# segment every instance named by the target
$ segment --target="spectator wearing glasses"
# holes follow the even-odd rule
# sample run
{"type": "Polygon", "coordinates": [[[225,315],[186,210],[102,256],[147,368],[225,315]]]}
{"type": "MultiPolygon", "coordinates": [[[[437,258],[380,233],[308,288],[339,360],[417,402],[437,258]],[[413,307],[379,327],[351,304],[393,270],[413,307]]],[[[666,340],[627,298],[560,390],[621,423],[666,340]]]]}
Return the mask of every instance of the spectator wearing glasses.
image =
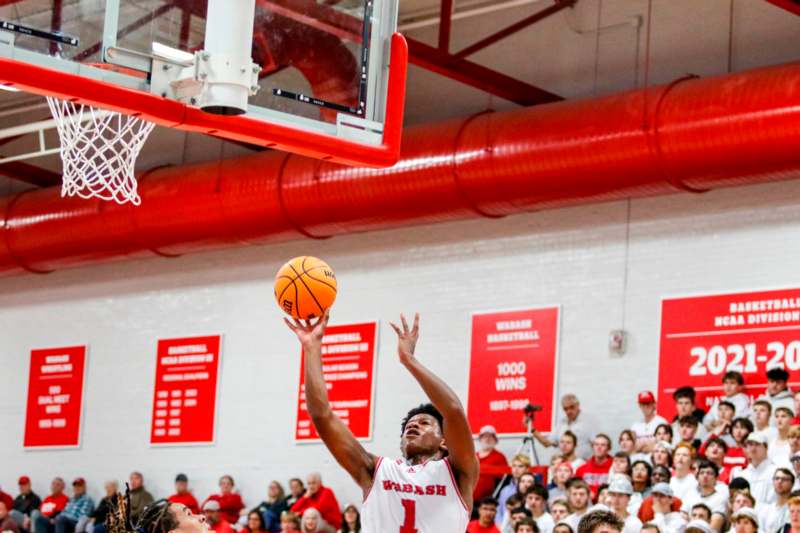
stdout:
{"type": "Polygon", "coordinates": [[[555,429],[551,435],[545,435],[534,430],[533,435],[544,447],[558,447],[558,440],[568,429],[577,437],[577,454],[581,459],[591,456],[593,439],[595,435],[595,423],[589,416],[582,411],[580,403],[576,395],[569,393],[562,396],[561,402],[563,414],[558,420],[555,429]]]}
{"type": "Polygon", "coordinates": [[[789,522],[789,512],[788,503],[795,481],[795,476],[789,469],[783,468],[778,468],[773,477],[773,487],[775,494],[775,501],[757,506],[756,510],[758,515],[758,519],[762,527],[765,532],[776,532],[789,522]]]}

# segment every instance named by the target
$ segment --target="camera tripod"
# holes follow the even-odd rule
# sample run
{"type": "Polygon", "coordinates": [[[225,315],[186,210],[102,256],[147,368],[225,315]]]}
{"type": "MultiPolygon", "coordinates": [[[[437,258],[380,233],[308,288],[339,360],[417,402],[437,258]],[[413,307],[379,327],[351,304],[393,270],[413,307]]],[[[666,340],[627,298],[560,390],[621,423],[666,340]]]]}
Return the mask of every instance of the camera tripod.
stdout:
{"type": "MultiPolygon", "coordinates": [[[[539,459],[533,434],[534,426],[535,411],[526,412],[525,421],[527,430],[526,434],[523,438],[513,457],[525,453],[529,457],[531,465],[539,466],[541,464],[539,459]]],[[[493,497],[498,498],[500,492],[507,482],[510,474],[505,474],[493,492],[493,497]]]]}

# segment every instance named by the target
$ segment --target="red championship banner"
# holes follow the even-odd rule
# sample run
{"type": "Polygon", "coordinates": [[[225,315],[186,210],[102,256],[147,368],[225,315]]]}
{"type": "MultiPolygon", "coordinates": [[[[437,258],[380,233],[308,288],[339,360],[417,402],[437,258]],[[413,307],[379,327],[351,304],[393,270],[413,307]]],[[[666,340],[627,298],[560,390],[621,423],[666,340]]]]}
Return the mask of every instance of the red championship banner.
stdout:
{"type": "Polygon", "coordinates": [[[552,431],[559,328],[559,307],[480,313],[473,314],[468,402],[468,417],[473,433],[477,434],[482,425],[492,424],[500,435],[516,435],[525,433],[523,409],[529,404],[541,408],[535,414],[536,429],[543,432],[552,431]]]}
{"type": "Polygon", "coordinates": [[[670,420],[675,414],[674,403],[671,398],[672,393],[681,386],[693,386],[698,394],[697,405],[706,410],[722,392],[722,377],[726,371],[737,371],[743,374],[746,386],[745,392],[755,398],[766,390],[766,370],[773,367],[784,367],[790,374],[790,384],[800,384],[800,288],[752,292],[663,299],[659,369],[659,413],[670,420]]]}
{"type": "Polygon", "coordinates": [[[158,341],[156,371],[151,427],[151,444],[205,444],[214,442],[216,406],[221,339],[219,335],[173,339],[162,339],[158,341]]]}
{"type": "Polygon", "coordinates": [[[80,445],[80,433],[86,354],[86,346],[40,349],[31,351],[24,442],[25,448],[44,447],[76,447],[80,445]]]}
{"type": "MultiPolygon", "coordinates": [[[[372,414],[375,365],[375,357],[377,350],[377,321],[368,323],[328,326],[323,340],[322,347],[323,373],[331,407],[358,439],[370,439],[372,435],[372,414]]],[[[300,442],[305,441],[317,441],[319,437],[310,419],[305,401],[304,382],[304,358],[301,358],[300,379],[295,440],[300,442]]]]}

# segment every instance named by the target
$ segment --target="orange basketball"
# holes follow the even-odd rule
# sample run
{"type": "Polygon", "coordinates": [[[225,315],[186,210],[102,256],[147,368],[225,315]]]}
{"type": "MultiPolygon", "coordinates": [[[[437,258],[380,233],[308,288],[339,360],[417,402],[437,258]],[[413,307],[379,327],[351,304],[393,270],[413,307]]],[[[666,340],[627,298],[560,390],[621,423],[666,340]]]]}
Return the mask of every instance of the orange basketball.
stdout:
{"type": "Polygon", "coordinates": [[[276,276],[274,288],[276,300],[281,308],[288,314],[295,318],[308,319],[321,316],[334,303],[337,293],[337,283],[335,274],[329,265],[318,258],[307,256],[300,256],[289,261],[280,268],[276,276]]]}

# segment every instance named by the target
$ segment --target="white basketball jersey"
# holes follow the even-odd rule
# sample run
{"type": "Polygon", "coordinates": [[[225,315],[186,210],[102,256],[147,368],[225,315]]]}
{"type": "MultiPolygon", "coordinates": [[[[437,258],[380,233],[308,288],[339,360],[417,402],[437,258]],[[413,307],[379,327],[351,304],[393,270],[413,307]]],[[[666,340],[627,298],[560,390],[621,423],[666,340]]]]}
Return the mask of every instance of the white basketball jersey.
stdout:
{"type": "Polygon", "coordinates": [[[364,533],[465,533],[469,518],[468,511],[458,488],[448,459],[434,460],[413,466],[400,459],[378,458],[373,485],[365,500],[362,511],[362,527],[364,533]]]}

